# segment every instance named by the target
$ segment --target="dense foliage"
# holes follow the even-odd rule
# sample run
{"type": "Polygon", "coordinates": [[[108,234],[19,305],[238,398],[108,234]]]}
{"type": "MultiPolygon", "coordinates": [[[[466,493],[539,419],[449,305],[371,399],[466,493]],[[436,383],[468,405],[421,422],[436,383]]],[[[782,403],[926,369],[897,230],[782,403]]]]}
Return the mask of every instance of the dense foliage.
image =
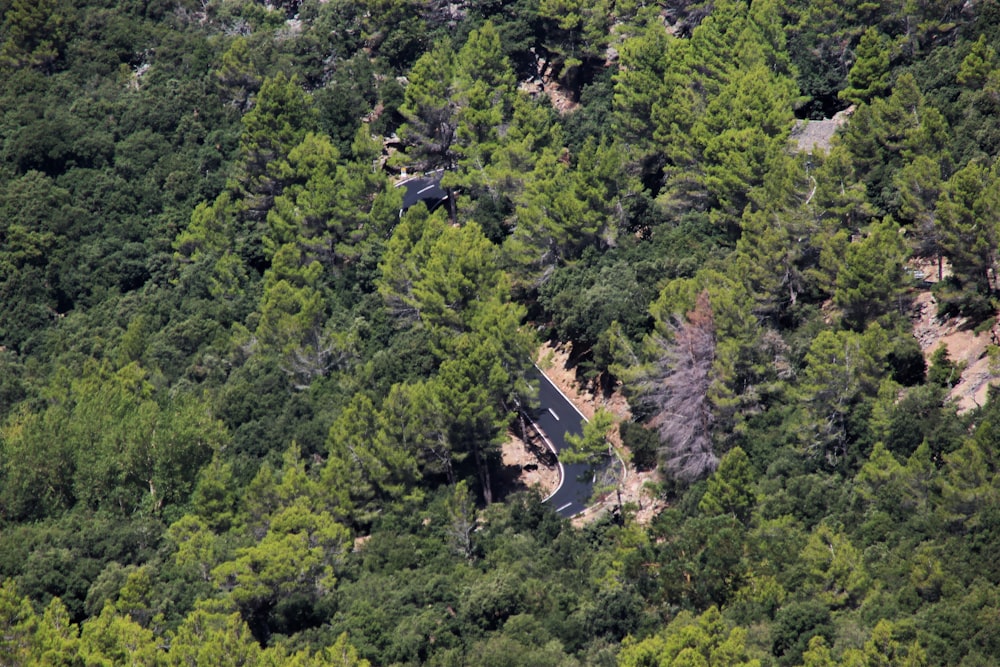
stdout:
{"type": "MultiPolygon", "coordinates": [[[[528,0],[468,3],[404,0],[0,0],[0,581],[0,664],[579,665],[982,665],[1000,656],[1000,394],[961,415],[949,394],[963,368],[941,347],[928,364],[912,332],[911,304],[922,283],[906,266],[914,256],[951,271],[933,287],[940,313],[988,330],[997,314],[1000,223],[1000,2],[735,1],[528,0]],[[533,398],[530,358],[544,338],[570,342],[581,380],[609,389],[620,381],[636,419],[619,429],[639,468],[658,467],[666,509],[642,526],[630,506],[583,528],[573,527],[531,492],[512,493],[498,447],[533,398]],[[406,210],[390,175],[444,167],[448,206],[406,210]],[[827,151],[798,152],[791,135],[796,119],[822,118],[852,106],[854,111],[827,151]],[[540,86],[569,98],[556,109],[540,86]]],[[[603,457],[612,415],[602,412],[578,443],[582,460],[603,457]]]]}

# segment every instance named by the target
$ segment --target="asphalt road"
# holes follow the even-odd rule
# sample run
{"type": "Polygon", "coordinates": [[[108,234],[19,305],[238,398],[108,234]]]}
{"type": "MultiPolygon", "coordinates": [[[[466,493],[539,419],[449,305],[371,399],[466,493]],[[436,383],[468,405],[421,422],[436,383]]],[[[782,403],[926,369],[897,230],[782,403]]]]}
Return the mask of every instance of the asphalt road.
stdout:
{"type": "Polygon", "coordinates": [[[424,200],[432,210],[438,206],[447,198],[448,194],[440,185],[443,169],[429,175],[410,178],[397,184],[397,187],[404,187],[402,210],[405,210],[424,200]]]}
{"type": "MultiPolygon", "coordinates": [[[[541,429],[557,453],[568,447],[565,438],[567,434],[581,435],[585,419],[545,375],[536,369],[535,373],[539,381],[539,408],[531,416],[536,425],[541,429]]],[[[562,484],[546,501],[554,506],[559,514],[565,517],[570,517],[584,510],[587,506],[592,493],[592,479],[586,464],[566,465],[560,462],[560,466],[563,470],[562,484]]]]}

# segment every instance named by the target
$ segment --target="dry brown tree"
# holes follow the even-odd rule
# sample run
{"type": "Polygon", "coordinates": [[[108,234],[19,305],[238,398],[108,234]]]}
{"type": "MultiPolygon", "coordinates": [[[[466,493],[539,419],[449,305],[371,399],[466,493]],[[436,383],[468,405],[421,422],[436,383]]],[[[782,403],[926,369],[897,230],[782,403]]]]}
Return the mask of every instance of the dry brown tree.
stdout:
{"type": "Polygon", "coordinates": [[[636,389],[652,415],[649,423],[656,428],[663,443],[660,454],[664,469],[678,479],[689,482],[715,470],[718,460],[713,450],[711,433],[713,421],[712,405],[709,397],[716,344],[713,314],[707,290],[698,295],[694,309],[683,318],[674,318],[664,323],[665,330],[654,334],[652,342],[657,352],[657,358],[638,379],[636,389]]]}

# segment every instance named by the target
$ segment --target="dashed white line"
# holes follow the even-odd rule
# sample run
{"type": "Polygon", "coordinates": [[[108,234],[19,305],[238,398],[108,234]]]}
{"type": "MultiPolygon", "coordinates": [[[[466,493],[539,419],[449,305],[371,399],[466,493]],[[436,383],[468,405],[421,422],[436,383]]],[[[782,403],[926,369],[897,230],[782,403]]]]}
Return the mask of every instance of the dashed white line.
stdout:
{"type": "Polygon", "coordinates": [[[578,414],[584,423],[589,422],[589,420],[576,406],[562,390],[549,379],[538,365],[534,364],[542,379],[550,384],[563,398],[578,414]]]}
{"type": "Polygon", "coordinates": [[[558,513],[570,507],[574,503],[570,502],[560,507],[555,511],[558,513]]]}
{"type": "Polygon", "coordinates": [[[548,411],[557,421],[561,421],[557,413],[550,407],[549,409],[548,407],[548,411]]]}

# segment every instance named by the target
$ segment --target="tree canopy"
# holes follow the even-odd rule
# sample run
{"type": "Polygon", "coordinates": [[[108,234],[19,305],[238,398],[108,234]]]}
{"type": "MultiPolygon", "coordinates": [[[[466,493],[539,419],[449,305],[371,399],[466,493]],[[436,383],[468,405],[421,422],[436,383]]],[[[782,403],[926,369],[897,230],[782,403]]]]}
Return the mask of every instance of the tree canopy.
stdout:
{"type": "Polygon", "coordinates": [[[0,0],[0,663],[22,665],[872,665],[980,665],[1000,656],[1000,566],[997,358],[1000,222],[1000,13],[995,2],[929,2],[533,0],[468,3],[404,0],[183,0],[117,3],[94,0],[0,0]],[[614,483],[595,482],[596,508],[571,522],[520,481],[530,465],[504,463],[538,404],[534,361],[543,342],[569,350],[568,375],[593,402],[594,416],[561,457],[599,470],[614,460],[614,483]],[[435,170],[448,205],[403,207],[404,178],[435,170]],[[814,129],[834,125],[835,135],[805,149],[814,129]],[[972,339],[971,355],[948,343],[972,339]],[[955,335],[941,341],[927,321],[955,335]]]}

